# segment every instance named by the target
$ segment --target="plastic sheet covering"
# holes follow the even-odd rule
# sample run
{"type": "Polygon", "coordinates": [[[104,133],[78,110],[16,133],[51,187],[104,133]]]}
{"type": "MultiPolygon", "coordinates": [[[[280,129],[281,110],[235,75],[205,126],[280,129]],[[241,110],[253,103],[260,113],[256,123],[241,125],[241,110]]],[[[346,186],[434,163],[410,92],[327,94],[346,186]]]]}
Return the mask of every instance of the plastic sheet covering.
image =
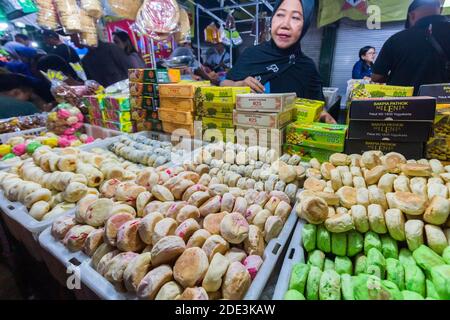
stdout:
{"type": "Polygon", "coordinates": [[[101,5],[100,0],[80,0],[81,8],[87,12],[88,16],[98,19],[103,15],[103,10],[101,5]]]}
{"type": "Polygon", "coordinates": [[[60,22],[66,33],[77,33],[81,32],[82,27],[81,29],[80,9],[78,5],[76,0],[55,0],[56,7],[60,22]]]}
{"type": "Polygon", "coordinates": [[[139,9],[141,7],[143,0],[102,0],[103,4],[104,11],[104,15],[109,16],[118,17],[133,20],[135,20],[139,9]]]}
{"type": "Polygon", "coordinates": [[[145,0],[137,15],[135,27],[141,34],[146,35],[156,40],[166,39],[169,35],[179,31],[180,9],[176,1],[170,0],[145,0]]]}

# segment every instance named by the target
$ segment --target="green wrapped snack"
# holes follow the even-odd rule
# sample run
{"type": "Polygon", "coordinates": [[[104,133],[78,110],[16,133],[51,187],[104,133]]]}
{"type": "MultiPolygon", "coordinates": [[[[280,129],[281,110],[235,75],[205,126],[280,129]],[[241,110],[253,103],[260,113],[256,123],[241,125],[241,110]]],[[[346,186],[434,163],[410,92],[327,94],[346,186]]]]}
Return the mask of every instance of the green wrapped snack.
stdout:
{"type": "Polygon", "coordinates": [[[320,280],[319,292],[319,296],[320,300],[341,300],[341,286],[340,275],[336,271],[332,270],[328,270],[323,272],[320,280]]]}
{"type": "Polygon", "coordinates": [[[382,281],[381,279],[375,276],[363,274],[352,278],[353,282],[355,300],[402,300],[402,296],[400,291],[395,284],[389,281],[385,280],[382,281]]]}
{"type": "Polygon", "coordinates": [[[426,296],[425,276],[422,270],[416,265],[408,265],[404,267],[405,271],[405,286],[406,290],[415,292],[419,294],[423,297],[426,296]]]}
{"type": "Polygon", "coordinates": [[[352,275],[353,273],[353,268],[352,261],[347,257],[341,257],[337,256],[335,259],[335,269],[338,274],[347,274],[352,275]]]}
{"type": "Polygon", "coordinates": [[[322,251],[318,250],[315,250],[309,253],[308,262],[309,265],[318,267],[321,271],[322,270],[324,269],[325,255],[322,251]]]}
{"type": "Polygon", "coordinates": [[[361,255],[358,255],[355,261],[355,275],[364,274],[367,272],[367,258],[365,255],[359,254],[361,255]]]}
{"type": "Polygon", "coordinates": [[[348,237],[347,254],[350,258],[351,257],[355,256],[363,251],[364,245],[364,239],[362,234],[354,230],[348,232],[348,237]]]}
{"type": "Polygon", "coordinates": [[[332,233],[331,235],[331,239],[332,253],[337,256],[346,256],[347,248],[347,234],[345,233],[332,233]]]}
{"type": "Polygon", "coordinates": [[[307,224],[303,227],[302,235],[302,239],[303,245],[306,251],[308,252],[313,251],[316,247],[316,243],[317,225],[307,224]]]}
{"type": "Polygon", "coordinates": [[[386,261],[384,257],[381,252],[377,249],[376,248],[372,248],[368,251],[367,260],[367,268],[368,274],[376,275],[380,277],[382,279],[384,279],[384,275],[386,270],[386,261]]]}
{"type": "Polygon", "coordinates": [[[341,277],[341,286],[342,296],[343,300],[354,300],[352,277],[352,276],[348,274],[342,274],[341,277]]]}
{"type": "Polygon", "coordinates": [[[318,226],[317,231],[317,248],[322,251],[326,253],[330,253],[331,251],[331,239],[330,232],[326,229],[324,225],[323,224],[318,226]]]}
{"type": "Polygon", "coordinates": [[[400,261],[392,258],[387,258],[386,261],[386,266],[387,280],[391,281],[391,282],[395,283],[400,290],[404,290],[405,288],[405,280],[404,269],[400,261]]]}
{"type": "Polygon", "coordinates": [[[289,289],[290,290],[295,290],[303,294],[305,292],[305,288],[308,275],[308,274],[310,270],[310,265],[302,263],[300,263],[293,266],[290,280],[289,289]]]}
{"type": "Polygon", "coordinates": [[[440,298],[432,281],[427,279],[426,282],[426,290],[427,294],[426,298],[430,298],[439,300],[440,298]]]}
{"type": "Polygon", "coordinates": [[[385,258],[391,258],[398,259],[399,252],[398,251],[398,246],[397,241],[392,238],[391,236],[387,235],[382,235],[381,238],[382,249],[382,253],[385,258]]]}
{"type": "Polygon", "coordinates": [[[400,251],[399,256],[399,260],[400,262],[404,267],[410,265],[416,265],[416,263],[414,259],[410,250],[406,248],[402,248],[400,251]]]}
{"type": "Polygon", "coordinates": [[[448,247],[447,247],[444,251],[442,256],[446,264],[450,265],[450,246],[448,247]]]}
{"type": "Polygon", "coordinates": [[[440,266],[437,266],[432,268],[431,273],[431,279],[434,285],[436,290],[439,295],[440,299],[445,300],[450,300],[450,265],[444,265],[440,266]]]}
{"type": "Polygon", "coordinates": [[[424,300],[423,296],[417,293],[412,291],[404,290],[403,292],[402,290],[403,300],[424,300]]]}
{"type": "Polygon", "coordinates": [[[436,266],[442,265],[446,264],[443,258],[436,253],[431,249],[425,245],[421,245],[420,247],[415,250],[412,254],[414,259],[419,267],[421,267],[426,273],[429,276],[432,268],[436,266]]]}
{"type": "Polygon", "coordinates": [[[324,267],[324,271],[329,270],[335,270],[335,265],[333,260],[326,258],[325,260],[324,267]]]}
{"type": "Polygon", "coordinates": [[[307,281],[306,290],[306,296],[307,300],[319,300],[319,287],[322,274],[322,271],[318,268],[314,266],[311,266],[310,272],[309,272],[307,281]]]}
{"type": "Polygon", "coordinates": [[[365,234],[364,243],[364,251],[365,255],[368,255],[368,253],[371,248],[375,248],[379,250],[380,252],[382,249],[382,247],[381,240],[378,234],[374,232],[370,231],[365,234]]]}
{"type": "Polygon", "coordinates": [[[305,299],[304,295],[296,290],[291,290],[287,291],[284,297],[284,300],[305,300],[305,299]]]}

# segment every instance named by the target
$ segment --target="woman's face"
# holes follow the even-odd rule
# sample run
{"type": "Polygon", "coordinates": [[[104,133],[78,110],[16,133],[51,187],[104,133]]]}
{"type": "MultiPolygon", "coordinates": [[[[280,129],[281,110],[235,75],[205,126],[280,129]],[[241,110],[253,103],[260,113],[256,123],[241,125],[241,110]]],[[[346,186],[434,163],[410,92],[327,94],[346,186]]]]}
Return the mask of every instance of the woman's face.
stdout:
{"type": "Polygon", "coordinates": [[[119,37],[115,36],[113,38],[113,42],[119,47],[123,50],[125,50],[126,46],[126,43],[122,41],[121,40],[119,37]]]}
{"type": "Polygon", "coordinates": [[[299,0],[285,0],[275,13],[272,19],[272,25],[271,32],[272,38],[279,49],[287,49],[294,45],[299,40],[302,33],[304,22],[303,13],[303,9],[299,0]]]}
{"type": "Polygon", "coordinates": [[[362,57],[363,59],[363,60],[369,63],[373,63],[375,62],[376,54],[376,50],[373,48],[372,48],[362,57]]]}

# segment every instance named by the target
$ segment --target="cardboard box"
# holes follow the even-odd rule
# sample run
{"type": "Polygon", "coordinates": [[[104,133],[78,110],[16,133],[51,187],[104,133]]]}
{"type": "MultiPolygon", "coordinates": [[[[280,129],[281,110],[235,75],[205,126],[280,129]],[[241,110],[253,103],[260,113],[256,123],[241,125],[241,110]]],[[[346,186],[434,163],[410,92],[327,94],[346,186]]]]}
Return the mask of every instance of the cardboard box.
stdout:
{"type": "Polygon", "coordinates": [[[255,94],[237,95],[236,102],[236,110],[240,111],[249,112],[261,112],[276,113],[283,112],[293,107],[295,103],[296,97],[296,93],[288,93],[284,94],[255,94]]]}
{"type": "Polygon", "coordinates": [[[287,126],[287,135],[286,139],[288,144],[310,147],[333,151],[337,152],[341,152],[344,150],[345,138],[346,138],[347,126],[343,125],[336,125],[321,123],[313,123],[311,124],[291,124],[287,126]]]}
{"type": "Polygon", "coordinates": [[[350,108],[350,120],[382,120],[405,121],[434,121],[436,110],[436,99],[431,97],[411,97],[409,98],[385,98],[352,100],[350,108]]]}
{"type": "Polygon", "coordinates": [[[177,123],[186,125],[191,124],[194,122],[194,117],[192,113],[190,112],[182,112],[174,109],[170,109],[162,108],[158,110],[159,118],[161,120],[167,122],[177,123]]]}
{"type": "Polygon", "coordinates": [[[450,137],[443,137],[445,138],[438,137],[434,137],[429,140],[426,147],[426,157],[429,159],[437,159],[443,161],[450,161],[450,137]]]}
{"type": "Polygon", "coordinates": [[[149,96],[130,96],[130,108],[133,109],[143,109],[148,110],[157,111],[158,106],[157,102],[159,101],[157,99],[149,96]]]}
{"type": "Polygon", "coordinates": [[[323,111],[323,106],[313,106],[298,104],[295,105],[296,113],[296,118],[295,122],[299,124],[307,124],[319,121],[321,115],[323,111]]]}
{"type": "Polygon", "coordinates": [[[153,111],[142,109],[136,109],[131,111],[131,120],[138,122],[144,121],[157,120],[159,119],[157,111],[153,111]]]}
{"type": "Polygon", "coordinates": [[[202,125],[203,129],[209,129],[224,128],[222,129],[229,128],[234,128],[233,120],[231,119],[221,119],[215,118],[203,117],[202,120],[202,125]]]}
{"type": "Polygon", "coordinates": [[[129,96],[125,95],[112,95],[110,96],[106,96],[105,99],[104,110],[129,111],[130,111],[130,103],[129,96]]]}
{"type": "Polygon", "coordinates": [[[376,141],[372,141],[353,139],[347,139],[345,146],[345,154],[361,154],[367,151],[377,150],[381,151],[385,154],[392,152],[397,152],[402,154],[408,159],[414,159],[418,160],[424,157],[424,151],[425,143],[409,142],[402,142],[376,141]]]}
{"type": "Polygon", "coordinates": [[[137,122],[139,121],[134,122],[135,131],[137,132],[146,131],[154,131],[161,132],[162,130],[162,123],[161,121],[156,119],[156,120],[141,121],[137,122]]]}
{"type": "Polygon", "coordinates": [[[173,98],[164,97],[160,99],[160,103],[159,107],[162,109],[173,109],[177,110],[181,112],[194,112],[195,110],[195,103],[194,99],[174,98],[173,98]]]}
{"type": "Polygon", "coordinates": [[[440,84],[424,85],[420,87],[419,91],[419,95],[422,96],[429,96],[434,97],[437,99],[437,103],[440,104],[450,104],[450,83],[446,83],[448,84],[440,84]]]}
{"type": "Polygon", "coordinates": [[[104,120],[107,121],[114,122],[118,122],[123,123],[132,121],[131,120],[131,112],[129,111],[124,111],[108,110],[104,110],[104,120]]]}
{"type": "Polygon", "coordinates": [[[104,123],[104,127],[110,129],[123,132],[126,133],[133,133],[133,123],[131,122],[127,122],[123,123],[106,121],[104,123]]]}
{"type": "Polygon", "coordinates": [[[192,124],[185,125],[173,123],[171,122],[162,121],[162,127],[164,132],[168,133],[172,133],[177,130],[186,130],[192,136],[194,136],[194,125],[192,124]]]}
{"type": "Polygon", "coordinates": [[[322,108],[324,108],[326,104],[324,101],[307,99],[301,98],[297,98],[295,104],[307,107],[322,108]]]}
{"type": "Polygon", "coordinates": [[[294,109],[290,109],[281,113],[266,113],[250,112],[234,111],[233,116],[235,126],[252,126],[256,127],[277,128],[281,128],[291,122],[294,118],[294,109]]]}
{"type": "Polygon", "coordinates": [[[206,83],[201,82],[185,83],[181,83],[175,84],[163,84],[159,86],[159,93],[160,97],[179,98],[186,98],[191,99],[195,98],[196,92],[199,87],[207,86],[206,83]]]}
{"type": "Polygon", "coordinates": [[[373,84],[365,84],[359,85],[352,91],[352,98],[373,98],[394,97],[412,97],[414,93],[414,87],[391,86],[387,85],[373,84]]]}
{"type": "Polygon", "coordinates": [[[309,161],[314,158],[315,158],[320,162],[325,162],[329,161],[330,156],[336,152],[327,150],[308,147],[285,144],[283,148],[284,152],[289,154],[292,155],[297,155],[301,157],[302,161],[308,162],[309,161]]]}
{"type": "Polygon", "coordinates": [[[145,96],[154,98],[158,98],[159,94],[158,89],[160,87],[156,84],[142,83],[134,83],[130,82],[129,87],[130,88],[130,92],[129,92],[131,96],[145,96]]]}
{"type": "Polygon", "coordinates": [[[241,94],[247,94],[251,92],[251,89],[248,87],[220,87],[213,86],[209,87],[205,87],[201,88],[200,92],[204,97],[206,101],[211,101],[215,98],[221,98],[228,97],[232,98],[233,104],[236,100],[236,95],[241,94]]]}
{"type": "Polygon", "coordinates": [[[206,116],[210,115],[214,115],[217,113],[231,113],[234,111],[235,107],[235,103],[229,100],[231,99],[229,98],[216,98],[211,101],[205,101],[201,102],[198,104],[197,113],[199,115],[206,116]]]}
{"type": "Polygon", "coordinates": [[[128,77],[130,82],[143,83],[157,83],[157,77],[156,70],[154,69],[129,69],[128,72],[128,77]]]}
{"type": "Polygon", "coordinates": [[[412,142],[426,142],[431,137],[433,122],[419,121],[362,121],[354,120],[350,122],[348,130],[348,139],[354,139],[383,141],[412,142]]]}

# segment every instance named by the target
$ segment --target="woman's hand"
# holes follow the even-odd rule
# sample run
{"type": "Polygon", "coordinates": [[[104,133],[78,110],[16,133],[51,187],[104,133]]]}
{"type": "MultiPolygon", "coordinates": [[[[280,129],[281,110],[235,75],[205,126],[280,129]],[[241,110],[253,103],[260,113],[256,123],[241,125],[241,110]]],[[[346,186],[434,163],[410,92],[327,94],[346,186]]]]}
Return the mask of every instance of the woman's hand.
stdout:
{"type": "Polygon", "coordinates": [[[236,86],[244,86],[250,87],[253,92],[256,93],[263,93],[265,92],[265,88],[259,81],[252,77],[247,77],[245,80],[237,82],[238,85],[236,86]]]}
{"type": "Polygon", "coordinates": [[[336,120],[327,112],[323,111],[320,117],[320,121],[329,124],[337,124],[336,120]]]}

